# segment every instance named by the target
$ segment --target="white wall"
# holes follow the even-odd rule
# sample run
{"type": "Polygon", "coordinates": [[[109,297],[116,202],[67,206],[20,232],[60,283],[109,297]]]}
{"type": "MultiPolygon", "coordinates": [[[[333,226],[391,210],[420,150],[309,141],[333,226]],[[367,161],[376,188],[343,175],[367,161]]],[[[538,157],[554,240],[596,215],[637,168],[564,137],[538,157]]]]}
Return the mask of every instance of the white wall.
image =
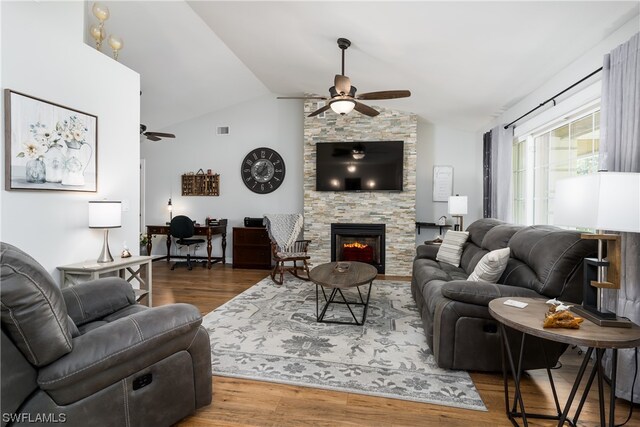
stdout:
{"type": "MultiPolygon", "coordinates": [[[[201,223],[209,216],[229,219],[226,259],[232,260],[232,226],[243,226],[244,217],[261,217],[266,213],[286,213],[303,212],[303,126],[301,101],[277,100],[275,95],[269,95],[163,129],[175,134],[176,138],[153,142],[146,140],[141,144],[141,155],[145,160],[146,173],[145,224],[165,224],[169,219],[166,203],[171,196],[174,215],[184,214],[201,223]],[[240,172],[242,160],[251,150],[262,146],[272,148],[282,155],[286,166],[284,183],[274,192],[264,195],[253,193],[243,184],[240,172]],[[220,174],[220,197],[181,196],[181,174],[189,172],[195,172],[200,168],[220,174]],[[216,135],[217,126],[230,126],[230,135],[216,135]]],[[[166,254],[166,249],[163,236],[157,236],[153,242],[153,254],[166,254]]],[[[221,256],[219,237],[213,241],[213,256],[221,256]]],[[[206,247],[199,248],[198,255],[206,255],[206,247]]]]}
{"type": "MultiPolygon", "coordinates": [[[[542,86],[525,97],[515,105],[509,108],[495,120],[488,124],[478,135],[478,139],[482,142],[482,133],[499,124],[505,125],[576,82],[602,66],[603,62],[603,56],[619,45],[623,43],[640,30],[640,17],[636,15],[617,29],[595,46],[579,57],[542,86]]],[[[556,100],[559,101],[565,99],[579,90],[588,86],[601,79],[602,74],[598,73],[587,81],[556,100]]],[[[525,122],[543,111],[553,108],[552,103],[548,103],[546,106],[518,122],[516,126],[525,122]]]]}
{"type": "MultiPolygon", "coordinates": [[[[57,191],[7,191],[3,189],[0,193],[0,239],[24,250],[37,260],[59,281],[56,266],[97,258],[101,249],[102,231],[88,229],[88,201],[106,198],[125,201],[130,209],[122,214],[122,228],[113,230],[109,235],[113,255],[119,255],[124,239],[134,253],[138,252],[139,147],[138,136],[139,112],[139,75],[83,43],[84,13],[84,2],[1,2],[1,86],[90,113],[98,116],[98,193],[84,193],[57,191]]],[[[5,159],[3,150],[2,173],[4,178],[5,159]]]]}
{"type": "MultiPolygon", "coordinates": [[[[477,144],[475,133],[460,130],[440,125],[436,125],[422,119],[418,120],[417,166],[416,220],[422,222],[435,222],[443,215],[447,216],[447,225],[456,223],[447,212],[447,202],[432,202],[433,174],[433,166],[453,166],[453,193],[468,196],[468,214],[463,217],[465,228],[474,221],[482,217],[482,143],[477,144]]],[[[428,229],[422,228],[420,234],[416,234],[416,244],[421,244],[426,240],[431,240],[439,233],[439,229],[428,229]]]]}

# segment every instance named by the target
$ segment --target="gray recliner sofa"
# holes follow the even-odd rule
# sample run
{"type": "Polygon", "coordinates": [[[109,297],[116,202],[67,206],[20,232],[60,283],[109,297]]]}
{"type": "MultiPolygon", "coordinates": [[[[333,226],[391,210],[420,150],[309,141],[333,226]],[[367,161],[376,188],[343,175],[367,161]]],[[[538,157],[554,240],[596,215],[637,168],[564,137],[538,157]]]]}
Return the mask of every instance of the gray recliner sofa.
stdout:
{"type": "Polygon", "coordinates": [[[128,282],[119,278],[104,278],[61,290],[41,265],[28,255],[12,245],[0,242],[1,348],[1,365],[2,373],[1,396],[2,426],[15,424],[50,425],[57,423],[72,426],[168,426],[211,402],[212,393],[210,343],[207,332],[201,325],[201,315],[195,307],[187,304],[173,304],[150,309],[136,303],[133,290],[128,282]]]}
{"type": "MultiPolygon", "coordinates": [[[[501,346],[497,323],[488,312],[488,303],[498,297],[534,297],[580,303],[582,299],[583,258],[595,256],[597,250],[595,241],[581,239],[579,232],[565,230],[551,226],[517,226],[493,219],[480,219],[467,228],[469,238],[463,249],[460,267],[436,261],[439,245],[419,245],[413,265],[411,290],[421,316],[428,344],[438,365],[443,368],[485,371],[501,371],[501,346]],[[466,280],[482,257],[491,250],[508,247],[512,250],[506,269],[497,283],[475,282],[466,280]]],[[[558,359],[566,349],[566,345],[527,336],[523,369],[535,369],[556,364],[558,359]]],[[[513,351],[519,352],[521,334],[508,329],[509,339],[513,351]]]]}

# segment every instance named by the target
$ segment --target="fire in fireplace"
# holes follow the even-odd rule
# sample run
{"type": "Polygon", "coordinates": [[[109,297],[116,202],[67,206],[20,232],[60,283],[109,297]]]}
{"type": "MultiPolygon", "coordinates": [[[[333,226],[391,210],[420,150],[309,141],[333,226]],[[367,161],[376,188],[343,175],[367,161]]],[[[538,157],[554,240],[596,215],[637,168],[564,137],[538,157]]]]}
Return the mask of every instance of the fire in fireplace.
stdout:
{"type": "Polygon", "coordinates": [[[331,224],[331,230],[332,242],[331,261],[355,261],[367,263],[376,267],[380,273],[384,273],[385,247],[385,224],[331,224]]]}
{"type": "Polygon", "coordinates": [[[374,248],[370,245],[361,243],[356,241],[357,242],[343,244],[342,253],[342,261],[355,261],[367,263],[372,263],[374,260],[374,248]]]}

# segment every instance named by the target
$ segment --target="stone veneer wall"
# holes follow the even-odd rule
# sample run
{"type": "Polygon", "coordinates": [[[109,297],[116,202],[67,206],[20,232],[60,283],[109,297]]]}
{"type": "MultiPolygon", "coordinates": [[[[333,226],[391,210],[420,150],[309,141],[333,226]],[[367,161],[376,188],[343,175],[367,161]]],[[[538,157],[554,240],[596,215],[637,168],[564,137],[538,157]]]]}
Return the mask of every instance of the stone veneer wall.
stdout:
{"type": "Polygon", "coordinates": [[[415,251],[416,159],[417,122],[416,115],[375,107],[381,113],[372,119],[355,111],[345,116],[340,116],[330,111],[326,113],[325,118],[305,117],[317,107],[315,102],[307,101],[304,105],[305,116],[304,123],[304,202],[305,238],[311,240],[309,251],[312,265],[329,262],[331,257],[331,223],[386,223],[386,247],[385,274],[398,275],[410,275],[415,251]],[[362,141],[382,141],[385,140],[404,140],[404,157],[403,192],[315,192],[316,178],[316,156],[315,143],[322,142],[362,141]]]}

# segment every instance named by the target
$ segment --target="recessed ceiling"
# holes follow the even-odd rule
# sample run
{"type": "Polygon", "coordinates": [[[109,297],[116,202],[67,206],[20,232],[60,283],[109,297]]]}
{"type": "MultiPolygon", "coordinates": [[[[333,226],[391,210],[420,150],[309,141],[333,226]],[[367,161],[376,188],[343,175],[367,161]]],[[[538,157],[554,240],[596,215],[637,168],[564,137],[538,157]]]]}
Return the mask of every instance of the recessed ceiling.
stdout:
{"type": "Polygon", "coordinates": [[[340,51],[335,41],[339,37],[349,38],[352,44],[346,53],[346,73],[360,93],[379,90],[410,89],[412,98],[389,101],[378,101],[373,104],[414,112],[426,120],[473,131],[479,130],[497,114],[529,94],[639,13],[640,7],[637,1],[473,2],[292,2],[196,1],[192,2],[108,2],[112,17],[105,26],[120,30],[125,41],[121,62],[140,72],[143,92],[141,116],[152,126],[164,126],[270,93],[275,95],[327,94],[334,75],[340,73],[340,51]]]}

